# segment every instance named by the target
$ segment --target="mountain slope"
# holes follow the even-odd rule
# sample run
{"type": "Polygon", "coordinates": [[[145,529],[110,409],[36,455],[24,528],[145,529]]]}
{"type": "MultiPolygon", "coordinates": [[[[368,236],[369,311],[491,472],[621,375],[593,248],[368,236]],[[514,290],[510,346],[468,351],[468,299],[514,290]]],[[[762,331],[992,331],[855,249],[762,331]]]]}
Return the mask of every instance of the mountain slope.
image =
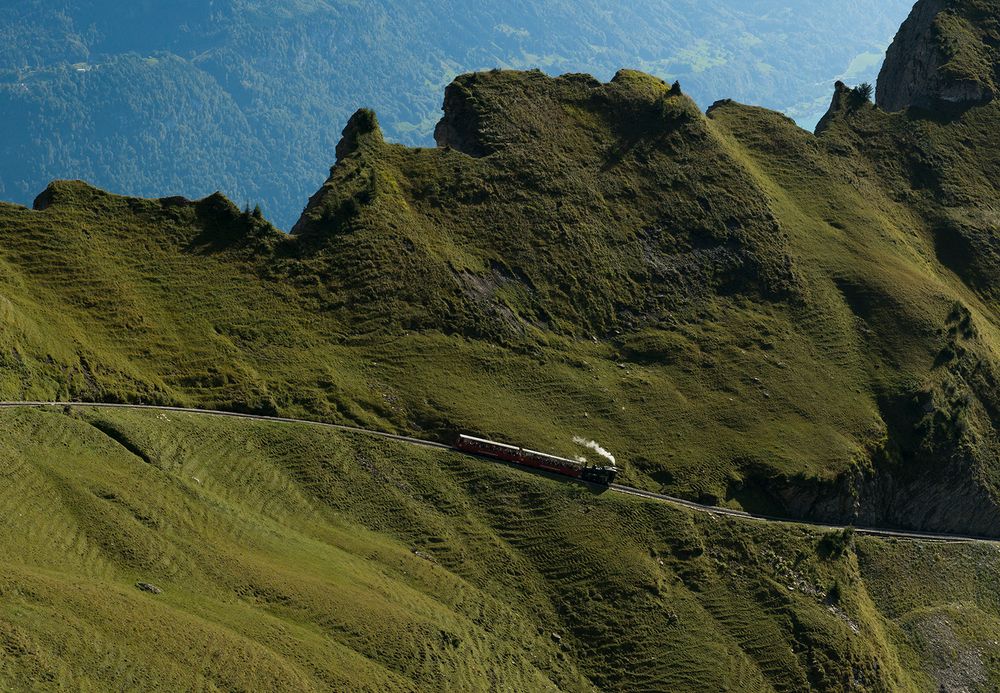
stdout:
{"type": "MultiPolygon", "coordinates": [[[[584,488],[444,452],[424,450],[304,427],[216,419],[182,414],[94,411],[76,407],[71,411],[5,410],[0,444],[6,478],[0,502],[8,519],[0,535],[0,684],[141,689],[201,687],[289,690],[414,690],[432,687],[508,690],[805,690],[838,690],[845,684],[874,691],[927,690],[976,647],[995,634],[1000,615],[995,597],[974,588],[1000,571],[992,548],[924,547],[863,538],[831,554],[831,538],[797,528],[717,520],[646,501],[591,493],[584,488]],[[956,652],[930,656],[922,642],[942,627],[950,629],[956,652]],[[893,565],[913,571],[907,580],[891,580],[885,569],[893,565]],[[958,567],[957,556],[974,558],[978,569],[958,567]],[[930,569],[941,562],[956,566],[947,576],[930,569]],[[154,595],[135,588],[140,581],[163,591],[154,595]]],[[[1000,667],[988,657],[963,680],[997,683],[1000,667]]]]}
{"type": "Polygon", "coordinates": [[[384,142],[375,114],[360,110],[345,128],[330,179],[312,200],[290,238],[217,196],[198,202],[118,199],[78,183],[54,183],[31,210],[2,209],[9,364],[4,387],[9,396],[161,401],[294,413],[449,439],[459,431],[475,431],[573,455],[575,437],[595,438],[618,455],[628,482],[701,500],[824,520],[994,534],[998,525],[998,491],[996,254],[991,255],[997,106],[986,102],[941,123],[908,114],[885,114],[841,86],[818,137],[775,113],[722,101],[705,115],[677,88],[640,73],[623,71],[607,84],[579,74],[554,79],[537,72],[493,72],[461,77],[448,89],[436,149],[412,149],[384,142]]]}

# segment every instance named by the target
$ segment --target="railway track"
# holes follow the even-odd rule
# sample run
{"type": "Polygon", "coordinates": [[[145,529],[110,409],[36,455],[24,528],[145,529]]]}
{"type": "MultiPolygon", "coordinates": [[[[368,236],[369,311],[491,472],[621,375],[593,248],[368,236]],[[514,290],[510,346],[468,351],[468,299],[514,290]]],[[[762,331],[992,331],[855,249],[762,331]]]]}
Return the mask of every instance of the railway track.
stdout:
{"type": "MultiPolygon", "coordinates": [[[[824,530],[843,530],[849,526],[760,514],[756,514],[722,507],[705,505],[675,497],[617,484],[613,484],[609,487],[616,492],[662,502],[717,516],[730,517],[753,521],[809,526],[824,530]]],[[[1000,543],[996,538],[966,535],[923,532],[851,525],[855,533],[870,536],[891,537],[909,540],[931,541],[957,543],[1000,543]]]]}
{"type": "MultiPolygon", "coordinates": [[[[381,438],[427,448],[454,450],[453,446],[428,440],[356,427],[294,418],[270,416],[216,410],[155,405],[108,403],[31,401],[27,402],[0,402],[0,409],[39,407],[71,407],[138,410],[144,410],[252,420],[273,423],[306,425],[381,438]]],[[[613,492],[668,504],[715,516],[737,518],[742,520],[808,526],[824,530],[843,530],[849,526],[831,524],[752,513],[726,508],[701,504],[684,499],[619,484],[610,484],[609,489],[613,492]]],[[[956,543],[1000,543],[1000,539],[979,536],[911,531],[886,528],[850,526],[857,534],[914,541],[926,541],[956,543]]]]}

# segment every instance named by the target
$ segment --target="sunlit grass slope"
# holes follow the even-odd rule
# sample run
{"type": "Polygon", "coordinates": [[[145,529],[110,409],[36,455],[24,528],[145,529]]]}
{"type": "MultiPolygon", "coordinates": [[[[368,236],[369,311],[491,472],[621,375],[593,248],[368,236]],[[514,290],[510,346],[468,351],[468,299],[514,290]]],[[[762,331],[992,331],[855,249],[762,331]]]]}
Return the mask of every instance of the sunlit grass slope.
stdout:
{"type": "MultiPolygon", "coordinates": [[[[804,529],[719,520],[636,499],[605,494],[471,458],[302,426],[223,420],[195,415],[75,410],[0,411],[0,452],[4,482],[0,491],[0,688],[359,690],[839,690],[849,684],[869,690],[927,690],[993,636],[1000,612],[995,595],[978,585],[997,577],[1000,561],[995,549],[935,547],[863,539],[839,553],[838,542],[804,529]],[[954,647],[941,653],[926,645],[938,628],[947,628],[954,647]],[[157,586],[161,595],[137,590],[139,581],[157,586]]],[[[977,681],[997,683],[998,661],[981,655],[977,681]]]]}
{"type": "Polygon", "coordinates": [[[438,149],[412,149],[384,142],[374,113],[360,110],[347,127],[329,180],[312,200],[292,237],[216,195],[199,202],[122,199],[74,182],[55,182],[31,209],[0,205],[0,396],[16,399],[86,399],[165,402],[307,416],[450,440],[459,431],[476,432],[572,456],[574,436],[593,438],[617,455],[627,482],[700,500],[828,520],[995,534],[1000,526],[1000,346],[995,286],[1000,267],[994,247],[997,103],[974,108],[946,123],[881,112],[840,92],[820,137],[804,132],[779,114],[725,102],[703,115],[686,95],[648,75],[624,70],[606,85],[586,76],[499,72],[462,76],[448,90],[438,149]]]}

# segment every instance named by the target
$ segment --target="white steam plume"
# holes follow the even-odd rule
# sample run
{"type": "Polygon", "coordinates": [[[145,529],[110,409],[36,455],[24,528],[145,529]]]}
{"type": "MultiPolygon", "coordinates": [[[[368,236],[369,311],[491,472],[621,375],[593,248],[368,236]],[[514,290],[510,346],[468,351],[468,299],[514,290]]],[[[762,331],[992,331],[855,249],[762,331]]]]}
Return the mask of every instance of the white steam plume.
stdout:
{"type": "Polygon", "coordinates": [[[615,456],[595,441],[576,436],[573,439],[574,443],[585,447],[595,451],[598,454],[610,461],[613,465],[616,464],[615,456]]]}

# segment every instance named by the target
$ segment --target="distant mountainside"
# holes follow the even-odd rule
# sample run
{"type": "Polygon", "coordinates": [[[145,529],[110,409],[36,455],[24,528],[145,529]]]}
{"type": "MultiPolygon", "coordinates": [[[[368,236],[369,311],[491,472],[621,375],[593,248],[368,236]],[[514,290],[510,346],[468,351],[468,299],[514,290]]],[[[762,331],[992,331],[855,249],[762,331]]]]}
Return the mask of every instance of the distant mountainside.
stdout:
{"type": "Polygon", "coordinates": [[[332,157],[341,126],[359,104],[376,109],[390,140],[427,145],[439,115],[441,90],[458,73],[479,69],[539,67],[550,73],[588,72],[607,80],[621,67],[639,68],[671,81],[678,78],[703,107],[724,96],[786,111],[810,127],[822,114],[831,84],[838,78],[856,82],[873,80],[886,45],[909,7],[909,0],[888,0],[875,5],[857,0],[747,3],[731,0],[617,3],[602,0],[484,4],[461,2],[333,2],[317,0],[110,3],[106,0],[0,1],[0,116],[6,136],[0,147],[0,197],[26,204],[52,178],[81,178],[117,193],[147,196],[169,193],[200,197],[219,188],[240,204],[257,204],[284,229],[290,228],[332,157]]]}

